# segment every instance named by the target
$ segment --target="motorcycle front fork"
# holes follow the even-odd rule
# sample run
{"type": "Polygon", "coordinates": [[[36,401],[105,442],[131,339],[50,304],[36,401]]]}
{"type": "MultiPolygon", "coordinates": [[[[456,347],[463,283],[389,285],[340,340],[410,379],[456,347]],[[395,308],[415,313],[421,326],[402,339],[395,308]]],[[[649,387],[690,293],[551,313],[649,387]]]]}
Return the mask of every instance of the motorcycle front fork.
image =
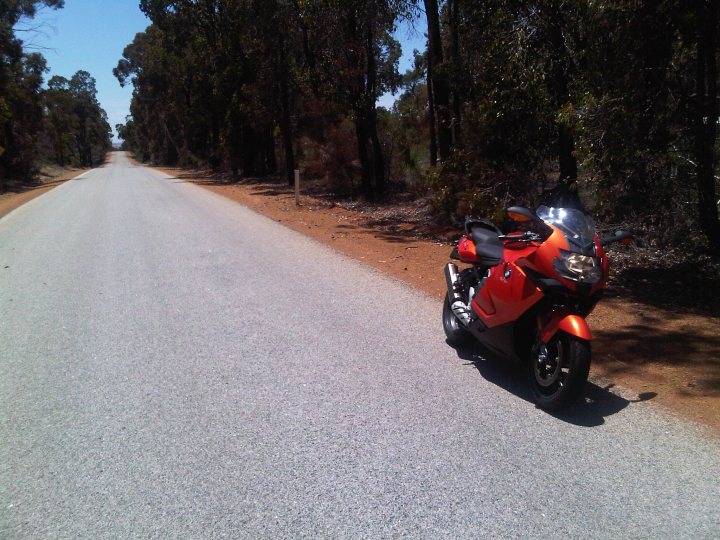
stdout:
{"type": "Polygon", "coordinates": [[[490,274],[490,269],[486,267],[480,266],[475,266],[474,269],[475,276],[478,284],[474,287],[470,287],[468,296],[467,305],[469,306],[474,298],[481,290],[490,274]]]}

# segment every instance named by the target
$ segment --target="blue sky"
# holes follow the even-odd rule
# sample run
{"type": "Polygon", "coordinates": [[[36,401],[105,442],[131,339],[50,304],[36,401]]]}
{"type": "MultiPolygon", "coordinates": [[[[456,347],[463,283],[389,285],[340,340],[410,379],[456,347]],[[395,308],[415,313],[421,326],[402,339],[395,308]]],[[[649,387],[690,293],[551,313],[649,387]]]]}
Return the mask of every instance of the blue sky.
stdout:
{"type": "MultiPolygon", "coordinates": [[[[426,40],[425,33],[427,28],[423,15],[414,27],[408,23],[404,23],[400,24],[394,36],[401,44],[402,48],[402,56],[399,62],[399,69],[400,73],[404,73],[413,67],[413,62],[414,58],[413,51],[416,49],[420,51],[424,50],[426,46],[426,40]]],[[[378,101],[378,105],[389,108],[393,105],[395,98],[390,94],[384,94],[378,101]]]]}
{"type": "Polygon", "coordinates": [[[144,31],[150,23],[138,8],[139,0],[65,0],[65,8],[57,10],[43,9],[32,21],[24,23],[25,26],[39,27],[40,33],[22,36],[29,48],[38,50],[46,57],[50,72],[46,76],[46,81],[53,75],[60,75],[69,78],[80,69],[88,71],[96,80],[99,101],[107,113],[111,126],[125,122],[125,118],[129,113],[129,105],[132,93],[132,87],[121,88],[112,73],[126,45],[132,41],[136,33],[144,31]]]}
{"type": "MultiPolygon", "coordinates": [[[[139,0],[65,0],[65,8],[58,10],[42,9],[33,21],[23,21],[17,27],[35,30],[21,34],[27,49],[40,51],[46,58],[50,72],[46,76],[46,80],[55,74],[69,78],[80,69],[88,71],[96,80],[99,101],[107,113],[111,126],[125,122],[132,93],[132,87],[121,88],[112,73],[126,45],[132,41],[136,33],[143,31],[151,23],[138,8],[139,0]]],[[[403,72],[411,67],[413,49],[424,49],[424,25],[419,26],[417,31],[413,31],[406,25],[402,25],[396,33],[396,37],[403,45],[403,56],[400,62],[400,71],[403,72]]],[[[395,101],[391,95],[380,97],[379,104],[388,107],[395,101]]]]}

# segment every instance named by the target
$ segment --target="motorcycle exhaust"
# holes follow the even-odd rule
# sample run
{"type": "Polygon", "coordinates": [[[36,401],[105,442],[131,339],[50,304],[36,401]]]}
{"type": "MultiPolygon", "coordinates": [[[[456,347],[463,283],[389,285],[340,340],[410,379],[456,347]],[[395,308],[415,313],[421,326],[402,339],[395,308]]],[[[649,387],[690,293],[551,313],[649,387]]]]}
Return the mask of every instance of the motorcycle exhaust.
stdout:
{"type": "Polygon", "coordinates": [[[448,293],[448,297],[452,311],[464,326],[469,326],[471,319],[471,312],[468,306],[464,301],[457,289],[458,269],[456,265],[452,263],[448,263],[445,268],[445,274],[448,293]]]}
{"type": "Polygon", "coordinates": [[[445,268],[446,286],[447,284],[448,297],[451,305],[457,301],[463,301],[460,295],[456,289],[456,284],[458,277],[458,270],[457,266],[453,263],[448,263],[445,268]]]}

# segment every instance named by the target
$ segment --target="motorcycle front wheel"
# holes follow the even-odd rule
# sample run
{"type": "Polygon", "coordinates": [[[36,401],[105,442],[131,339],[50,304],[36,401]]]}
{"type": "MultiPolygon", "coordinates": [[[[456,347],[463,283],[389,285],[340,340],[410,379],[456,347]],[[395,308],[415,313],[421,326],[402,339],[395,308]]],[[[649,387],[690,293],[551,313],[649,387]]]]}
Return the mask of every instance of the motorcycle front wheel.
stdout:
{"type": "Polygon", "coordinates": [[[548,344],[541,344],[534,348],[530,361],[529,372],[530,385],[535,402],[540,408],[550,411],[562,409],[578,399],[582,393],[589,374],[591,350],[589,342],[559,331],[548,344]]]}

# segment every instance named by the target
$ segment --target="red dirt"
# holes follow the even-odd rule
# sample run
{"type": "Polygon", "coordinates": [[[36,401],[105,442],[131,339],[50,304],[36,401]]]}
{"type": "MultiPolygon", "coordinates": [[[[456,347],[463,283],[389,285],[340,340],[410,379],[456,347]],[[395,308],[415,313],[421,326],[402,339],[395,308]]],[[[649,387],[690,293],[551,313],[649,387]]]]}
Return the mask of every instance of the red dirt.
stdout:
{"type": "Polygon", "coordinates": [[[47,170],[45,174],[41,174],[39,182],[33,185],[25,185],[19,186],[7,192],[0,194],[0,218],[4,216],[24,204],[54,188],[68,180],[72,179],[88,169],[68,169],[55,167],[47,170]]]}
{"type": "MultiPolygon", "coordinates": [[[[678,313],[618,297],[605,299],[589,318],[593,336],[593,363],[591,378],[595,383],[608,389],[618,385],[630,390],[636,400],[652,399],[670,411],[709,427],[716,436],[720,433],[720,319],[708,316],[678,313]]],[[[295,205],[291,189],[283,184],[265,182],[225,184],[202,175],[202,171],[186,171],[179,169],[160,169],[172,176],[193,182],[251,208],[281,223],[406,282],[440,299],[445,293],[443,269],[452,246],[449,238],[458,238],[459,232],[435,228],[428,237],[428,227],[406,222],[378,219],[380,212],[345,208],[318,198],[301,196],[301,206],[295,205]]]]}

